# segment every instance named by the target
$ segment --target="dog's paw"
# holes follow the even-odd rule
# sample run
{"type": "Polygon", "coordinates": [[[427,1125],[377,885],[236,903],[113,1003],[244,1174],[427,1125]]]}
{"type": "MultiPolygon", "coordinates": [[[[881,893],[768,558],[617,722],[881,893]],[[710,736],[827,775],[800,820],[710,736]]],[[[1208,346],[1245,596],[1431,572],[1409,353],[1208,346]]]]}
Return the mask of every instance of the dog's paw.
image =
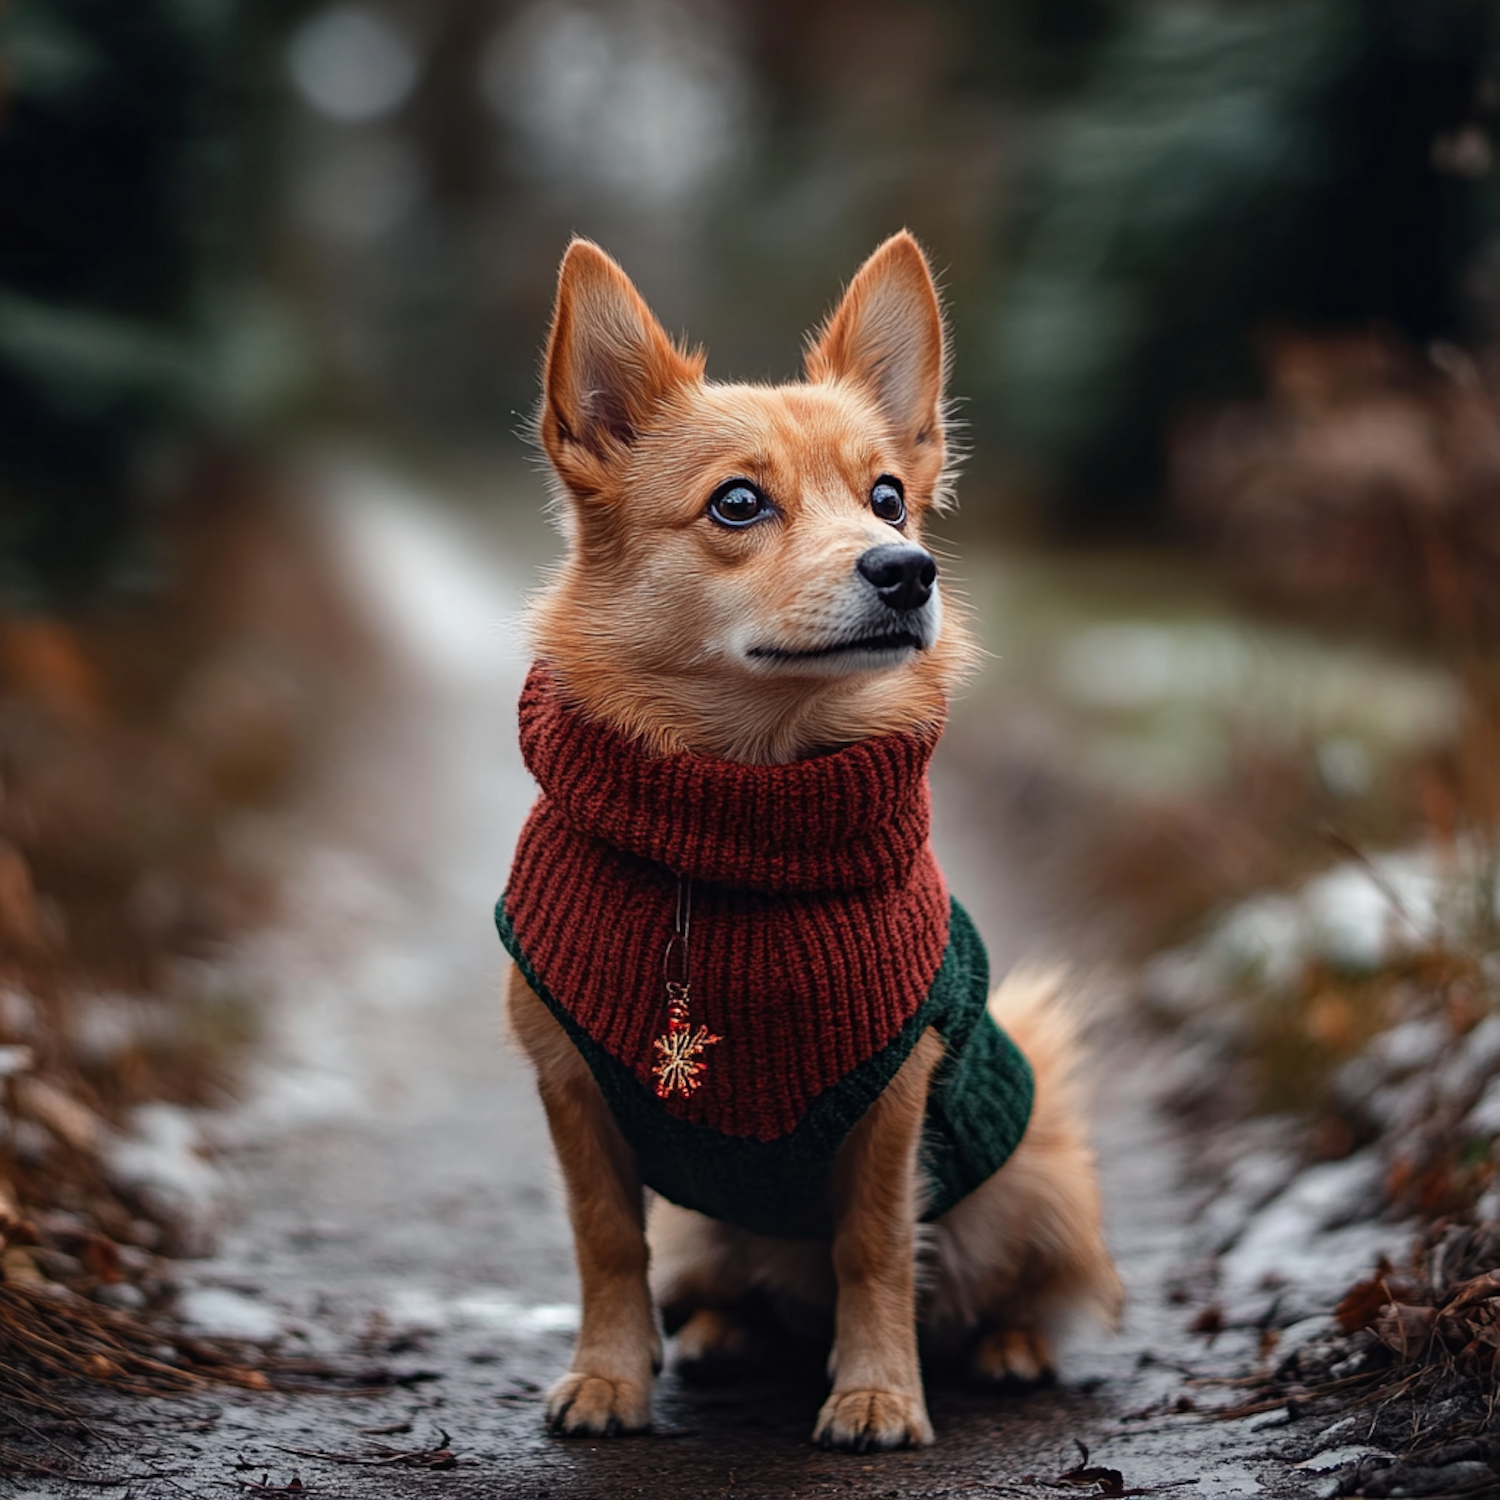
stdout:
{"type": "Polygon", "coordinates": [[[1049,1341],[1038,1331],[1018,1328],[992,1330],[975,1349],[972,1365],[975,1375],[990,1382],[1029,1385],[1043,1384],[1055,1379],[1055,1361],[1049,1341]]]}
{"type": "Polygon", "coordinates": [[[610,1436],[647,1430],[651,1424],[651,1389],[648,1381],[607,1377],[571,1371],[553,1387],[548,1397],[548,1425],[554,1434],[569,1436],[610,1436]]]}
{"type": "Polygon", "coordinates": [[[824,1404],[815,1427],[814,1440],[823,1447],[863,1452],[932,1445],[934,1436],[922,1397],[874,1389],[834,1391],[824,1404]]]}
{"type": "Polygon", "coordinates": [[[741,1373],[765,1353],[765,1340],[754,1332],[744,1319],[731,1312],[712,1308],[698,1308],[676,1334],[675,1369],[684,1379],[709,1382],[731,1378],[741,1373]]]}

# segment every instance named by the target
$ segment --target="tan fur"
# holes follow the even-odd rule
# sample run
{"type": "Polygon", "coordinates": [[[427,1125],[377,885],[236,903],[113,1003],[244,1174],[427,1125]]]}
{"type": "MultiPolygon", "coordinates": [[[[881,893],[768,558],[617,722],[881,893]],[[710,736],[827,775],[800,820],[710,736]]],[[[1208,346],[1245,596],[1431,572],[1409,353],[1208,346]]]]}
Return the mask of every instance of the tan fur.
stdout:
{"type": "Polygon", "coordinates": [[[613,261],[588,242],[575,241],[564,260],[546,366],[539,436],[561,486],[570,551],[532,612],[536,649],[560,672],[570,694],[593,715],[664,753],[691,748],[743,761],[786,761],[830,744],[937,723],[974,652],[956,601],[949,597],[941,640],[895,671],[838,678],[748,673],[722,646],[726,634],[750,630],[793,649],[816,644],[810,608],[827,578],[849,574],[861,551],[892,538],[892,529],[869,512],[868,488],[880,474],[895,473],[905,482],[909,539],[920,542],[925,518],[942,501],[948,481],[942,402],[944,343],[936,295],[916,241],[903,234],[876,251],[808,351],[808,383],[777,388],[707,383],[700,359],[677,351],[613,261]],[[704,523],[704,500],[720,481],[739,474],[756,481],[783,507],[784,523],[734,534],[704,523]],[[577,390],[582,365],[594,387],[612,370],[624,390],[594,391],[592,408],[577,390]],[[863,378],[871,367],[888,374],[873,388],[863,378]],[[866,312],[878,320],[865,339],[859,333],[866,312]]]}
{"type": "MultiPolygon", "coordinates": [[[[948,1355],[967,1351],[978,1374],[1031,1381],[1054,1370],[1053,1342],[1070,1324],[1091,1319],[1111,1326],[1118,1318],[1124,1294],[1103,1239],[1095,1162],[1073,1076],[1078,1057],[1076,1028],[1062,970],[1031,968],[1010,975],[992,994],[989,1008],[1030,1060],[1037,1080],[1033,1117],[1017,1152],[989,1180],[924,1231],[916,1270],[920,1293],[918,1317],[928,1348],[948,1355]]],[[[692,1306],[716,1307],[725,1338],[739,1337],[725,1313],[754,1292],[807,1309],[832,1307],[837,1292],[826,1242],[775,1242],[658,1200],[649,1210],[653,1289],[660,1304],[680,1317],[692,1306]]],[[[700,1334],[696,1358],[711,1355],[700,1334]]]]}
{"type": "Polygon", "coordinates": [[[649,1426],[652,1379],[662,1360],[646,1277],[648,1254],[644,1238],[643,1194],[634,1156],[622,1138],[589,1069],[565,1032],[513,966],[509,978],[508,1011],[512,1032],[536,1067],[539,1089],[563,1176],[582,1292],[581,1324],[570,1371],[550,1393],[549,1418],[558,1432],[605,1433],[637,1431],[649,1426]]]}
{"type": "Polygon", "coordinates": [[[922,1388],[916,1336],[915,1227],[921,1199],[918,1153],[929,1082],[943,1051],[941,1040],[929,1029],[842,1146],[836,1159],[831,1188],[834,1229],[830,1254],[837,1288],[834,1340],[828,1366],[834,1385],[815,1426],[814,1439],[831,1446],[861,1450],[932,1444],[933,1436],[922,1388]]]}
{"type": "Polygon", "coordinates": [[[1009,975],[990,997],[989,1011],[1016,1042],[1035,1070],[1036,1096],[1031,1120],[1019,1148],[994,1176],[938,1220],[927,1249],[931,1273],[923,1320],[937,1340],[956,1341],[974,1327],[1023,1328],[1047,1341],[1075,1317],[1115,1323],[1124,1295],[1100,1231],[1102,1212],[1094,1158],[1076,1088],[1077,1028],[1061,970],[1028,968],[1009,975]]]}
{"type": "MultiPolygon", "coordinates": [[[[937,635],[876,668],[832,672],[806,662],[835,635],[859,590],[854,563],[866,549],[897,539],[920,543],[925,519],[947,502],[951,479],[943,403],[948,353],[937,296],[922,251],[904,231],[876,250],[807,349],[805,382],[776,388],[706,382],[702,357],[673,345],[619,267],[594,245],[576,240],[562,263],[537,432],[554,471],[570,548],[533,610],[534,642],[575,704],[662,754],[686,749],[749,762],[782,762],[872,735],[936,725],[974,652],[962,615],[945,593],[937,635]],[[752,480],[775,504],[775,518],[739,531],[713,523],[705,508],[717,487],[736,477],[752,480]],[[871,511],[870,488],[881,475],[903,482],[908,516],[898,531],[871,511]]],[[[1051,1369],[1054,1328],[1076,1312],[1115,1318],[1121,1288],[1103,1242],[1093,1159],[1069,1080],[1077,1042],[1054,974],[1012,975],[990,1004],[1034,1066],[1037,1106],[1022,1145],[994,1177],[929,1228],[921,1229],[917,1154],[928,1085],[943,1044],[929,1031],[841,1148],[829,1188],[830,1240],[797,1242],[753,1235],[657,1200],[650,1206],[651,1280],[689,1362],[741,1353],[750,1340],[735,1307],[753,1293],[833,1312],[832,1390],[814,1430],[823,1443],[857,1449],[930,1443],[916,1337],[971,1350],[976,1368],[995,1377],[1037,1378],[1051,1369]]],[[[583,1294],[581,1327],[570,1371],[550,1394],[550,1420],[561,1433],[606,1433],[646,1426],[656,1357],[639,1171],[585,1063],[518,973],[508,992],[512,1028],[534,1065],[566,1186],[583,1294]]]]}

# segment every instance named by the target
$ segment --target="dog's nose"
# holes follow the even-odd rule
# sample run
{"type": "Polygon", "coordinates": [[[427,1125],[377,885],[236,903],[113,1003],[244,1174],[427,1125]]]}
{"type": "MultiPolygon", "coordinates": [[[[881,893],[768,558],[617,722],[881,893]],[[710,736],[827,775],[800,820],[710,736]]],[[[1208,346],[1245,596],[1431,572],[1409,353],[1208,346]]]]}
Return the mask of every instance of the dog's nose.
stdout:
{"type": "Polygon", "coordinates": [[[935,559],[923,549],[910,543],[890,543],[869,548],[856,560],[857,571],[873,585],[884,603],[897,611],[912,611],[924,606],[931,596],[938,570],[935,559]]]}

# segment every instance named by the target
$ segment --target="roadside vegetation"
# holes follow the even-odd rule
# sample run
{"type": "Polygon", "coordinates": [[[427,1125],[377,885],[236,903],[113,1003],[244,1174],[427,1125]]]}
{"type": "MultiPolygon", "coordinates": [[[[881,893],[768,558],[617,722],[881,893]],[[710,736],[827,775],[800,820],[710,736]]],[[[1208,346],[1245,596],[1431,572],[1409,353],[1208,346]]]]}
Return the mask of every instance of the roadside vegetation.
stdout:
{"type": "Polygon", "coordinates": [[[265,1384],[238,1353],[172,1332],[172,1258],[202,1246],[212,1205],[196,1187],[204,1171],[183,1111],[232,1099],[240,1054],[257,1036],[259,998],[225,987],[218,958],[276,911],[275,870],[262,854],[257,827],[294,800],[360,658],[359,642],[314,532],[245,471],[219,465],[154,541],[174,554],[173,581],[148,597],[64,612],[0,611],[0,1299],[0,1446],[14,1425],[61,1414],[70,1379],[96,1380],[130,1391],[189,1388],[205,1377],[265,1384]]]}
{"type": "MultiPolygon", "coordinates": [[[[1187,937],[1180,904],[1140,908],[1148,933],[1142,999],[1157,1022],[1175,1030],[1196,1062],[1167,1101],[1205,1133],[1204,1169],[1227,1199],[1244,1192],[1252,1150],[1225,1144],[1252,1117],[1270,1121],[1281,1160],[1211,1247],[1274,1292],[1283,1275],[1272,1254],[1251,1267],[1245,1245],[1275,1246],[1264,1225],[1303,1203],[1305,1250],[1325,1232],[1365,1222],[1411,1250],[1365,1266],[1314,1338],[1306,1326],[1280,1356],[1280,1334],[1307,1312],[1305,1300],[1247,1302],[1242,1278],[1239,1315],[1261,1321],[1264,1362],[1255,1400],[1357,1414],[1375,1456],[1352,1457],[1332,1494],[1463,1494],[1494,1484],[1500,1457],[1492,1398],[1500,1295],[1495,1273],[1500,1226],[1500,758],[1500,542],[1494,499],[1500,480],[1500,391],[1493,366],[1444,347],[1416,352],[1387,334],[1360,339],[1281,338],[1269,347],[1268,397],[1210,414],[1182,432],[1176,452],[1177,499],[1252,609],[1399,642],[1422,653],[1453,685],[1453,712],[1445,733],[1421,752],[1363,772],[1361,797],[1332,798],[1315,755],[1270,808],[1253,775],[1224,785],[1212,815],[1222,837],[1239,822],[1269,858],[1284,835],[1285,869],[1263,864],[1253,895],[1201,885],[1205,910],[1187,937]],[[1340,1183],[1337,1206],[1312,1188],[1340,1183]]],[[[1234,1315],[1235,1288],[1224,1285],[1197,1325],[1213,1335],[1234,1315]]]]}

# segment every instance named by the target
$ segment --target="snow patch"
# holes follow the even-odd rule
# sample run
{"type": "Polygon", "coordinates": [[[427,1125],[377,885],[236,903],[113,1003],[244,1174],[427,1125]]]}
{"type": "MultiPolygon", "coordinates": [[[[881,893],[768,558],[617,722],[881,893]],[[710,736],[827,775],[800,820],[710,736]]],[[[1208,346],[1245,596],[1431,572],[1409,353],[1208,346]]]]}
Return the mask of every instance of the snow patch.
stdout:
{"type": "Polygon", "coordinates": [[[182,1107],[165,1103],[149,1103],[131,1112],[129,1134],[110,1138],[103,1151],[107,1169],[116,1180],[158,1198],[171,1211],[200,1221],[219,1199],[224,1184],[220,1172],[204,1157],[204,1140],[198,1117],[182,1107]]]}
{"type": "Polygon", "coordinates": [[[393,1326],[404,1329],[433,1332],[462,1327],[477,1328],[521,1338],[577,1331],[581,1312],[575,1303],[526,1303],[507,1289],[483,1288],[446,1298],[426,1288],[402,1288],[393,1295],[385,1311],[393,1326]]]}
{"type": "Polygon", "coordinates": [[[1477,1133],[1500,1135],[1500,1076],[1492,1079],[1469,1115],[1466,1124],[1477,1133]]]}
{"type": "Polygon", "coordinates": [[[1307,1470],[1317,1473],[1327,1472],[1355,1464],[1366,1458],[1394,1459],[1394,1455],[1385,1450],[1365,1445],[1348,1445],[1322,1450],[1311,1457],[1293,1465],[1294,1469],[1307,1470]]]}
{"type": "Polygon", "coordinates": [[[1353,1222],[1374,1200],[1384,1172],[1376,1154],[1368,1150],[1341,1162],[1321,1164],[1303,1173],[1250,1220],[1238,1243],[1223,1257],[1222,1268],[1225,1285],[1232,1295],[1243,1295],[1270,1284],[1290,1283],[1308,1295],[1337,1293],[1366,1270],[1371,1261],[1403,1231],[1384,1224],[1353,1222]]]}
{"type": "MultiPolygon", "coordinates": [[[[1266,892],[1239,903],[1223,914],[1199,941],[1157,956],[1145,970],[1146,997],[1166,1011],[1188,1017],[1209,1010],[1227,990],[1250,983],[1272,990],[1290,988],[1310,960],[1320,960],[1348,970],[1370,971],[1430,942],[1443,931],[1446,909],[1463,890],[1469,874],[1432,850],[1417,850],[1346,861],[1291,892],[1266,892]]],[[[1485,1043],[1500,1060],[1500,1031],[1486,1034],[1485,1043]]],[[[1414,1046],[1420,1033],[1410,1032],[1390,1046],[1414,1046]]]]}
{"type": "Polygon", "coordinates": [[[275,1338],[280,1332],[280,1320],[273,1310],[241,1293],[227,1288],[206,1286],[189,1289],[179,1295],[178,1308],[182,1321],[194,1330],[210,1336],[238,1338],[263,1342],[275,1338]]]}

